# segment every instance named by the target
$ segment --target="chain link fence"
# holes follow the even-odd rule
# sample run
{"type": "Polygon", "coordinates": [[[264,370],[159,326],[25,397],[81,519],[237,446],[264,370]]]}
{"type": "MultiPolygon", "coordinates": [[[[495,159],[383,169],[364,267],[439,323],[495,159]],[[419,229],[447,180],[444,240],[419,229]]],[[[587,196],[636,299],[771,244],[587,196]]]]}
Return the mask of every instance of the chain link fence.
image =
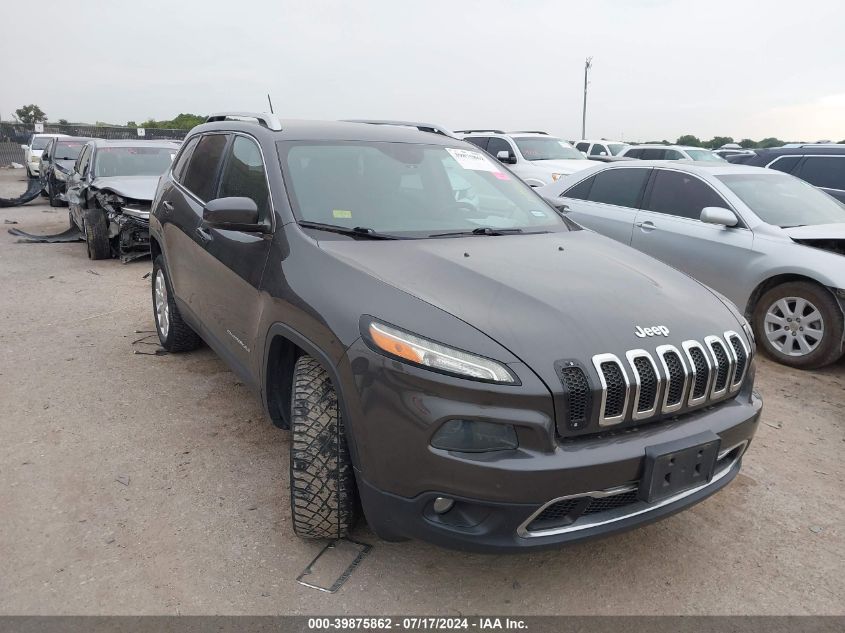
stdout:
{"type": "MultiPolygon", "coordinates": [[[[184,129],[169,129],[82,125],[64,125],[45,123],[43,133],[107,139],[183,140],[188,131],[184,129]]],[[[0,122],[0,168],[10,166],[13,162],[23,166],[25,162],[25,154],[21,145],[27,145],[35,132],[32,127],[20,123],[0,122]]]]}

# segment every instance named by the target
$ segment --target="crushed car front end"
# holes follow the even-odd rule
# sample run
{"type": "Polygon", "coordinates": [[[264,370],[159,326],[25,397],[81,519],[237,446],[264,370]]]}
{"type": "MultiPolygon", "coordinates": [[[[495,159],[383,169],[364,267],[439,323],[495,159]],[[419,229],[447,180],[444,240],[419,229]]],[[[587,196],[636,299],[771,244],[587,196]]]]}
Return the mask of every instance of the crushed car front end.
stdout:
{"type": "Polygon", "coordinates": [[[118,256],[123,263],[149,255],[150,242],[149,223],[151,200],[141,200],[128,198],[106,190],[95,193],[98,205],[107,215],[109,226],[109,237],[115,241],[118,256]]]}

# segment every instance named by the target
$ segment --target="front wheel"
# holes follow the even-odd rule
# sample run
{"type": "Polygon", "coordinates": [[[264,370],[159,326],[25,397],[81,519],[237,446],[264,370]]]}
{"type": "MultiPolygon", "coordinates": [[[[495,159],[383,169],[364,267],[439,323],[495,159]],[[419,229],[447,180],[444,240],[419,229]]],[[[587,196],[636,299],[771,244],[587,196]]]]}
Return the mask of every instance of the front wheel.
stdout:
{"type": "Polygon", "coordinates": [[[827,289],[810,282],[788,282],[766,292],[760,299],[755,308],[753,318],[758,340],[769,356],[786,365],[801,369],[816,369],[830,364],[841,358],[843,351],[843,314],[835,299],[827,289]]]}
{"type": "Polygon", "coordinates": [[[291,400],[290,486],[291,504],[294,531],[300,538],[315,539],[319,538],[338,539],[346,536],[354,524],[356,509],[356,489],[352,465],[347,446],[343,420],[338,407],[337,395],[327,372],[314,358],[303,354],[295,363],[291,400]]]}
{"type": "Polygon", "coordinates": [[[96,209],[85,209],[83,212],[83,224],[88,256],[92,260],[106,259],[111,257],[111,247],[108,235],[108,222],[105,214],[102,210],[96,209]]]}

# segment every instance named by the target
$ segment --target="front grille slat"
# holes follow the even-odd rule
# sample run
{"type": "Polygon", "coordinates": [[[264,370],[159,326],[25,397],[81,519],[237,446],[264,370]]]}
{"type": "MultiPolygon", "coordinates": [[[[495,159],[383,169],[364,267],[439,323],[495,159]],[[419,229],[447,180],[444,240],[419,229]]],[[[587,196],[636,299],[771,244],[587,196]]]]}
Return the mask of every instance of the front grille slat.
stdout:
{"type": "Polygon", "coordinates": [[[611,354],[601,354],[593,357],[593,364],[598,374],[602,389],[602,395],[598,422],[600,426],[614,425],[623,422],[628,408],[629,390],[630,385],[627,374],[622,364],[616,356],[611,354]]]}
{"type": "Polygon", "coordinates": [[[711,353],[712,358],[714,362],[714,377],[710,395],[711,399],[719,398],[723,396],[727,393],[730,379],[734,366],[733,358],[729,354],[723,341],[718,336],[709,336],[704,340],[711,353]]]}
{"type": "Polygon", "coordinates": [[[657,348],[657,353],[662,365],[666,379],[666,383],[662,406],[662,413],[671,413],[680,409],[683,405],[683,401],[686,390],[688,379],[687,369],[678,349],[670,345],[664,345],[657,348]]]}
{"type": "Polygon", "coordinates": [[[730,376],[729,383],[730,391],[734,392],[739,389],[744,379],[749,362],[749,353],[743,341],[737,332],[729,331],[725,333],[725,340],[729,344],[734,363],[734,369],[730,376]]]}
{"type": "Polygon", "coordinates": [[[583,428],[589,421],[589,415],[591,399],[591,388],[584,372],[579,366],[571,365],[558,370],[563,387],[566,410],[565,414],[568,427],[574,430],[583,428]]]}

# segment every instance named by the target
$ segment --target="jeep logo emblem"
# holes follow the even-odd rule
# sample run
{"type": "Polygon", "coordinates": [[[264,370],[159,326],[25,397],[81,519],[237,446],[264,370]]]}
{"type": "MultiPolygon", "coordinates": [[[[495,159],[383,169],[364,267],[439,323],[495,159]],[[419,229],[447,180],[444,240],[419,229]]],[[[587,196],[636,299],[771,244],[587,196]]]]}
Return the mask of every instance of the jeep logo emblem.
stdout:
{"type": "Polygon", "coordinates": [[[665,337],[669,336],[669,329],[665,326],[660,325],[644,328],[636,325],[635,334],[636,336],[642,338],[661,335],[665,337]]]}

